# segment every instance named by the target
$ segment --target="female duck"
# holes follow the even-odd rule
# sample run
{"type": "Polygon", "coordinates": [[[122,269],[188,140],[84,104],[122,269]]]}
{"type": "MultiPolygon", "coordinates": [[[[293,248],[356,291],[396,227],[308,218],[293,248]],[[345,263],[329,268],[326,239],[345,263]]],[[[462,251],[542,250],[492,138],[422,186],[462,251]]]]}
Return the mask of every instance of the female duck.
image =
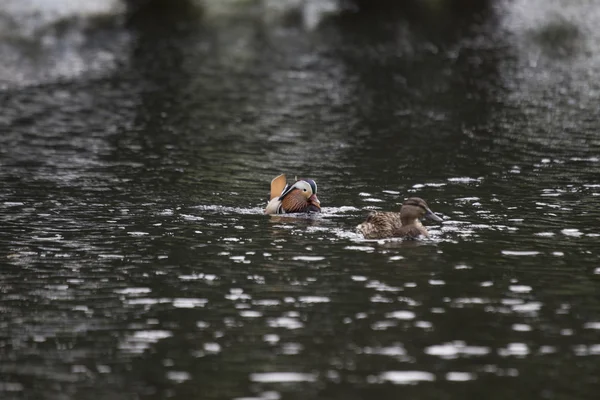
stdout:
{"type": "Polygon", "coordinates": [[[286,176],[283,174],[278,176],[271,181],[271,188],[270,199],[265,210],[265,214],[307,213],[310,212],[321,212],[320,202],[317,196],[317,186],[315,181],[311,179],[299,179],[292,185],[287,184],[286,176]]]}
{"type": "Polygon", "coordinates": [[[421,224],[420,219],[425,217],[438,222],[443,220],[433,213],[429,208],[426,202],[422,198],[413,197],[405,200],[399,213],[393,212],[373,212],[367,217],[366,221],[357,226],[357,231],[363,235],[366,239],[379,239],[393,237],[398,237],[415,238],[421,235],[428,237],[428,230],[421,224]]]}

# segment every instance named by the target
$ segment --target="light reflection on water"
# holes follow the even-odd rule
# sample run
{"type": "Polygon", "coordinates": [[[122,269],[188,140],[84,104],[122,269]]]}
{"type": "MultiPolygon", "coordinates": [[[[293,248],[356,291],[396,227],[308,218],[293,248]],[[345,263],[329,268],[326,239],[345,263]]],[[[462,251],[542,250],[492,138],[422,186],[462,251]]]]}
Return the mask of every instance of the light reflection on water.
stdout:
{"type": "Polygon", "coordinates": [[[598,89],[596,53],[581,50],[595,44],[594,12],[585,13],[586,5],[570,6],[579,28],[569,20],[565,31],[547,14],[537,26],[525,2],[514,2],[482,25],[471,21],[473,32],[456,32],[451,26],[444,40],[398,16],[382,25],[354,15],[329,15],[305,33],[292,16],[270,25],[251,16],[225,14],[224,20],[186,25],[160,38],[134,25],[116,50],[135,45],[121,70],[112,63],[93,80],[42,80],[32,87],[30,78],[1,98],[0,123],[8,133],[0,137],[0,261],[0,305],[1,397],[78,398],[256,398],[397,398],[397,384],[410,398],[462,397],[467,391],[491,398],[587,397],[596,395],[595,356],[600,355],[597,251],[598,139],[597,105],[590,100],[598,89]],[[405,196],[422,196],[444,220],[441,224],[426,223],[432,238],[415,241],[362,239],[353,229],[373,210],[398,210],[405,196]],[[264,216],[269,179],[281,172],[316,178],[324,211],[320,215],[264,216]],[[565,59],[545,42],[555,34],[565,52],[571,44],[576,58],[565,59]],[[241,31],[245,40],[230,41],[241,31]]]}

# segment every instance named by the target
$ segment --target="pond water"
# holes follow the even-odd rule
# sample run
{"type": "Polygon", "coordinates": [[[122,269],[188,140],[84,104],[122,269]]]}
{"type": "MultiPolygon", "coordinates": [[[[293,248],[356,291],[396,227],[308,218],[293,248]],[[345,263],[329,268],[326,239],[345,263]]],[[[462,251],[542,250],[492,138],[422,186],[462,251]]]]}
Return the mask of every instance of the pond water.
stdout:
{"type": "Polygon", "coordinates": [[[251,2],[137,15],[125,23],[95,16],[32,33],[21,41],[5,41],[0,48],[6,73],[0,76],[0,227],[0,397],[4,399],[395,399],[401,396],[423,399],[571,399],[596,398],[600,383],[600,228],[600,116],[598,99],[600,92],[600,10],[589,2],[533,1],[522,0],[463,10],[415,5],[384,11],[340,12],[316,5],[265,11],[251,2]],[[396,210],[406,196],[422,196],[445,222],[429,225],[432,238],[418,241],[364,241],[353,230],[371,210],[396,210]],[[262,214],[272,177],[284,173],[316,179],[323,208],[322,215],[270,217],[262,214]],[[40,39],[45,38],[42,58],[28,54],[40,39]]]}

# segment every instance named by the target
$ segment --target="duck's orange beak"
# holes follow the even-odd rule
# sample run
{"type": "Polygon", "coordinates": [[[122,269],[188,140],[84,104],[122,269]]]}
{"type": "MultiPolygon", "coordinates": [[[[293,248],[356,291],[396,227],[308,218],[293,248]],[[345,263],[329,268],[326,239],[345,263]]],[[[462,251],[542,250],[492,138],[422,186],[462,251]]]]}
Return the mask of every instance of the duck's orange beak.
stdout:
{"type": "Polygon", "coordinates": [[[316,194],[312,194],[308,199],[308,201],[310,204],[316,206],[320,211],[320,202],[316,194]]]}

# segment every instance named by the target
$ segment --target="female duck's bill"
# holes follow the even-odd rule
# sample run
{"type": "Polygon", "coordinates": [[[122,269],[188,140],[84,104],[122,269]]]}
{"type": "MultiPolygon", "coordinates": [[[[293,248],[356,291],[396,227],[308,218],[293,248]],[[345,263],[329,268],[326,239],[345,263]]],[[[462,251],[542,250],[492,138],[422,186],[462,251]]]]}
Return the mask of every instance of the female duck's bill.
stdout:
{"type": "Polygon", "coordinates": [[[271,181],[271,186],[270,199],[265,210],[265,214],[307,213],[310,212],[321,212],[320,202],[317,196],[317,185],[315,181],[311,179],[299,179],[291,185],[287,184],[286,176],[283,174],[278,176],[271,181]]]}

